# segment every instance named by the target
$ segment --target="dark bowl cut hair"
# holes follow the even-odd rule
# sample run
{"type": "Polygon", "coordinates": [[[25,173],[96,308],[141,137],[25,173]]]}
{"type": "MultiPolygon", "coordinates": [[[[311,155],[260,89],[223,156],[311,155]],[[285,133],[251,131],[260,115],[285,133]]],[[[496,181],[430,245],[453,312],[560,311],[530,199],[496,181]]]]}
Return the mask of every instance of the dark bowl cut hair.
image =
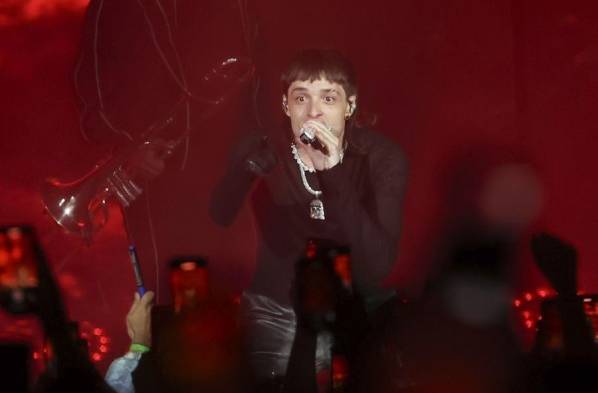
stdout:
{"type": "Polygon", "coordinates": [[[287,96],[290,85],[295,81],[308,81],[312,82],[322,78],[342,86],[346,94],[347,98],[357,94],[357,84],[355,72],[350,61],[338,52],[334,50],[322,49],[309,49],[300,52],[290,63],[285,72],[281,75],[282,89],[283,94],[287,96]]]}

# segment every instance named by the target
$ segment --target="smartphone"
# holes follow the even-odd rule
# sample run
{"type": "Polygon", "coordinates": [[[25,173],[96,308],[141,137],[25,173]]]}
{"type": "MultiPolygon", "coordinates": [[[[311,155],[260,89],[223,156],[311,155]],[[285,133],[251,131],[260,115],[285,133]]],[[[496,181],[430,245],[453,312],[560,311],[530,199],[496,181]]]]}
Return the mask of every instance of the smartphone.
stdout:
{"type": "MultiPolygon", "coordinates": [[[[539,324],[544,340],[544,346],[546,350],[557,352],[563,349],[564,343],[563,330],[563,326],[556,298],[548,298],[543,301],[541,307],[541,319],[539,324]]],[[[598,346],[598,295],[594,294],[578,295],[583,304],[583,307],[587,322],[591,326],[594,339],[594,341],[598,346]]]]}
{"type": "Polygon", "coordinates": [[[29,345],[22,343],[10,343],[0,342],[0,379],[2,382],[2,390],[8,392],[29,392],[29,387],[30,367],[31,363],[30,361],[31,357],[29,345]]]}
{"type": "Polygon", "coordinates": [[[328,255],[330,260],[332,264],[333,269],[337,277],[341,282],[343,286],[347,291],[352,292],[353,282],[352,278],[351,255],[350,249],[347,247],[334,247],[328,251],[328,255]]]}
{"type": "Polygon", "coordinates": [[[39,283],[38,256],[39,245],[33,229],[27,226],[6,226],[0,228],[0,303],[9,313],[20,314],[34,312],[37,306],[37,288],[39,283]]]}
{"type": "Polygon", "coordinates": [[[177,258],[170,261],[170,281],[175,314],[185,309],[192,309],[208,299],[210,293],[209,276],[207,266],[207,260],[199,256],[190,256],[177,258]]]}
{"type": "Polygon", "coordinates": [[[298,304],[303,312],[307,315],[322,315],[331,313],[334,309],[335,299],[335,273],[331,258],[330,251],[334,249],[334,244],[329,240],[325,239],[311,238],[307,242],[304,256],[297,261],[296,269],[295,286],[298,304]]]}

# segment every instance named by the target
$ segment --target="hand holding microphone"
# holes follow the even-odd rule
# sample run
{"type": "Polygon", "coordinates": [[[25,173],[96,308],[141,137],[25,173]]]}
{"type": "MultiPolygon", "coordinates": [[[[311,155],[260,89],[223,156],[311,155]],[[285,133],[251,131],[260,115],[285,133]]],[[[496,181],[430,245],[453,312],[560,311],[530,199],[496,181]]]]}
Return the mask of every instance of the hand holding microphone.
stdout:
{"type": "Polygon", "coordinates": [[[312,126],[311,126],[306,123],[302,126],[301,131],[300,139],[303,144],[312,146],[313,148],[322,152],[323,154],[328,155],[328,148],[323,144],[319,140],[316,136],[316,129],[312,126]]]}
{"type": "Polygon", "coordinates": [[[299,139],[305,147],[304,150],[309,156],[316,170],[326,170],[332,168],[342,161],[343,152],[341,135],[336,135],[335,130],[318,120],[308,120],[301,126],[299,139]]]}

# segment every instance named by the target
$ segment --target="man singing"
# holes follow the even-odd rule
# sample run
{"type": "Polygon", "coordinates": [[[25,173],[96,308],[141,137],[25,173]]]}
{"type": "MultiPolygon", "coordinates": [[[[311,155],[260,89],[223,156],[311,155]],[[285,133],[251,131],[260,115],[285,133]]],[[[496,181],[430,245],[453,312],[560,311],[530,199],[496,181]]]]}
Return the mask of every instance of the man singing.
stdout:
{"type": "MultiPolygon", "coordinates": [[[[210,208],[211,217],[219,224],[228,225],[233,221],[246,195],[250,191],[258,242],[256,270],[251,286],[244,294],[242,307],[248,326],[250,357],[258,377],[281,376],[285,374],[296,326],[296,317],[291,304],[290,293],[295,263],[304,252],[307,239],[329,239],[340,245],[350,246],[352,256],[352,274],[355,286],[371,308],[388,299],[392,292],[380,286],[396,258],[401,218],[401,207],[406,181],[406,162],[403,154],[396,144],[378,133],[358,126],[355,117],[358,104],[358,94],[355,74],[349,61],[336,52],[329,50],[307,50],[298,54],[282,75],[282,109],[288,119],[280,131],[286,141],[283,146],[275,146],[265,137],[249,138],[234,151],[229,169],[214,191],[210,208]]],[[[318,341],[316,370],[326,366],[328,350],[318,341]]]]}

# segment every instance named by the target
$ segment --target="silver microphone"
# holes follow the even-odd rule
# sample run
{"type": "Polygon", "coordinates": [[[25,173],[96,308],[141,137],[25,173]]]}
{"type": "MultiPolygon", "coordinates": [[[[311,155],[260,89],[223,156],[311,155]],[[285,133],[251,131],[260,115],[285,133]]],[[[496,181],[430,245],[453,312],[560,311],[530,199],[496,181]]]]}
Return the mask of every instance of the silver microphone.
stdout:
{"type": "Polygon", "coordinates": [[[313,127],[303,125],[301,128],[300,140],[303,144],[307,145],[311,145],[315,149],[321,151],[323,154],[328,155],[328,148],[317,139],[315,135],[316,131],[313,127]]]}

